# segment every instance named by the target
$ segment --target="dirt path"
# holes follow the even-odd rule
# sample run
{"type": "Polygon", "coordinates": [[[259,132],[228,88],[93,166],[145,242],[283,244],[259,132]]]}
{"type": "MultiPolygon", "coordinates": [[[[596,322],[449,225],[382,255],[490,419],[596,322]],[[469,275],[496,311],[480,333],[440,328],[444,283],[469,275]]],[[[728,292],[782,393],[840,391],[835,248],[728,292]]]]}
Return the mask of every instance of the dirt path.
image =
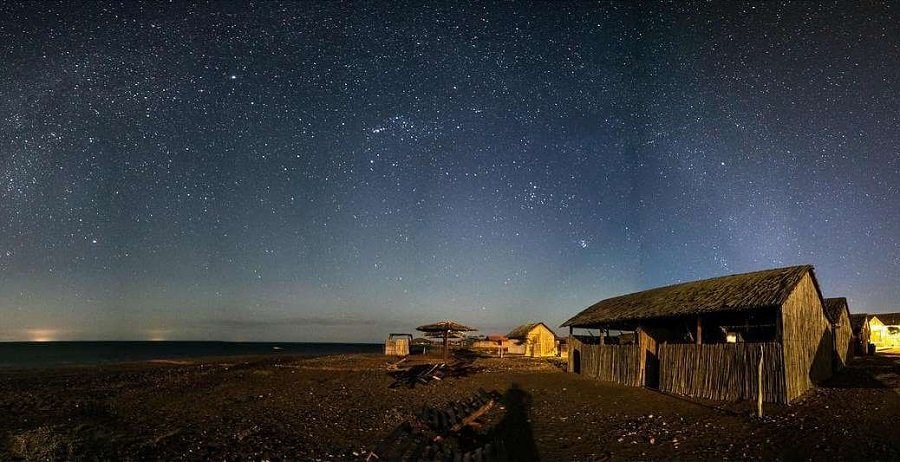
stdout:
{"type": "Polygon", "coordinates": [[[0,460],[71,460],[84,456],[104,460],[353,460],[426,404],[439,405],[468,396],[479,388],[496,391],[513,400],[496,407],[487,418],[497,422],[509,414],[517,415],[514,431],[507,432],[516,460],[900,460],[900,433],[890,424],[900,413],[900,356],[882,355],[858,359],[827,384],[790,406],[767,406],[765,418],[754,417],[751,403],[728,404],[681,399],[649,390],[604,383],[565,373],[547,363],[514,358],[477,360],[478,371],[469,376],[448,379],[420,387],[390,389],[383,357],[356,355],[314,359],[261,359],[232,364],[218,362],[184,365],[140,365],[0,374],[0,414],[14,418],[0,419],[0,460]]]}

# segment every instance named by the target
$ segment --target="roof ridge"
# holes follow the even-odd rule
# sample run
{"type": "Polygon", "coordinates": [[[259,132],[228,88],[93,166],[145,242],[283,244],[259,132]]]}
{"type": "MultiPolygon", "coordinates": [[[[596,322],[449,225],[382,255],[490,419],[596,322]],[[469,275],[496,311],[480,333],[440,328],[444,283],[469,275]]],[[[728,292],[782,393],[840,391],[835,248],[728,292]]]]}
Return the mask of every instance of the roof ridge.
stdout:
{"type": "Polygon", "coordinates": [[[723,311],[781,305],[806,274],[810,274],[817,289],[812,265],[805,264],[738,273],[656,287],[604,299],[588,307],[565,322],[562,326],[675,316],[679,316],[704,312],[723,311]]]}

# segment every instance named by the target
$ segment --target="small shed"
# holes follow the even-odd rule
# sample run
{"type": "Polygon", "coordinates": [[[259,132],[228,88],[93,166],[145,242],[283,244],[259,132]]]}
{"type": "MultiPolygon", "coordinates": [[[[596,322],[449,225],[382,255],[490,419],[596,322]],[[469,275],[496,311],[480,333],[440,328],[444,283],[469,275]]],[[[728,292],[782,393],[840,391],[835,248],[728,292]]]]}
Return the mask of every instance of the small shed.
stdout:
{"type": "Polygon", "coordinates": [[[536,357],[548,357],[557,355],[557,339],[556,335],[547,325],[541,322],[524,324],[517,327],[506,335],[509,339],[518,341],[523,346],[525,356],[536,357]]]}
{"type": "Polygon", "coordinates": [[[833,341],[835,357],[834,365],[835,369],[840,369],[844,367],[852,356],[853,352],[851,339],[852,335],[852,329],[850,324],[848,303],[846,298],[841,297],[837,298],[828,298],[824,300],[824,304],[825,314],[832,326],[833,341]]]}
{"type": "Polygon", "coordinates": [[[860,313],[858,314],[851,314],[849,317],[852,330],[852,341],[854,350],[857,355],[868,355],[868,346],[870,342],[869,315],[865,313],[860,313]]]}
{"type": "Polygon", "coordinates": [[[408,356],[410,353],[410,346],[412,342],[412,334],[394,333],[390,333],[385,343],[385,355],[390,356],[408,356]]]}
{"type": "Polygon", "coordinates": [[[716,400],[754,399],[761,394],[766,401],[788,403],[831,376],[834,351],[831,325],[824,313],[823,298],[812,266],[804,265],[738,274],[672,285],[601,300],[562,324],[570,327],[568,371],[629,385],[656,388],[663,392],[716,400]],[[604,343],[610,331],[633,331],[637,343],[612,345],[604,343]],[[608,333],[590,337],[573,335],[573,328],[598,330],[608,333]],[[758,380],[762,381],[762,391],[758,386],[758,380]]]}

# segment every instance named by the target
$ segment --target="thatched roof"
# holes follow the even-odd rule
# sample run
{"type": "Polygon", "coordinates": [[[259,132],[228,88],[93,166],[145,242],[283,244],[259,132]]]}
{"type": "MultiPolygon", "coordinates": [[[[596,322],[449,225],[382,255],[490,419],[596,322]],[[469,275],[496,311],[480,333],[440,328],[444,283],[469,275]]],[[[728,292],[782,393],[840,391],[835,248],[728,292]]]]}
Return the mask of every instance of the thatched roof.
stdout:
{"type": "Polygon", "coordinates": [[[444,332],[448,331],[453,332],[457,332],[476,331],[477,329],[457,323],[456,321],[441,321],[431,324],[423,325],[416,328],[416,330],[424,332],[444,332]]]}
{"type": "Polygon", "coordinates": [[[507,334],[506,337],[510,339],[525,339],[529,333],[537,326],[542,325],[550,331],[555,336],[556,336],[555,332],[542,322],[525,324],[524,324],[517,327],[507,334]]]}
{"type": "Polygon", "coordinates": [[[878,318],[884,325],[889,326],[895,326],[900,325],[900,313],[875,313],[870,315],[878,318]]]}
{"type": "Polygon", "coordinates": [[[832,325],[838,323],[841,315],[841,311],[847,311],[849,316],[849,311],[847,299],[843,297],[839,297],[835,298],[828,298],[824,300],[824,305],[823,305],[826,318],[830,321],[832,325]]]}
{"type": "MultiPolygon", "coordinates": [[[[447,333],[446,334],[447,339],[462,339],[467,338],[465,334],[461,332],[452,331],[447,333]]],[[[427,332],[423,335],[428,338],[439,339],[444,338],[445,332],[427,332]]]]}
{"type": "Polygon", "coordinates": [[[858,335],[861,331],[864,324],[867,320],[869,315],[864,313],[860,314],[850,314],[849,318],[853,334],[858,335]]]}
{"type": "Polygon", "coordinates": [[[564,323],[563,326],[582,327],[594,327],[605,324],[660,318],[670,318],[715,312],[744,311],[781,305],[804,276],[809,273],[816,284],[812,266],[804,265],[720,277],[657,288],[603,300],[589,307],[564,323]]]}

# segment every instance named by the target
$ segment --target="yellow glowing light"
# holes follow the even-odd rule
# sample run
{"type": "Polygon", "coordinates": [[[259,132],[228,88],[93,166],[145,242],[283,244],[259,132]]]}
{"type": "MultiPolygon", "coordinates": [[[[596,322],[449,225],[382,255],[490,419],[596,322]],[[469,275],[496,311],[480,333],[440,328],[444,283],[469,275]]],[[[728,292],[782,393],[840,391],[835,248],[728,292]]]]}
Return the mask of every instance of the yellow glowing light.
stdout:
{"type": "Polygon", "coordinates": [[[153,329],[145,331],[145,338],[149,341],[167,341],[168,335],[171,331],[167,329],[153,329]]]}
{"type": "Polygon", "coordinates": [[[47,342],[56,340],[60,331],[56,329],[28,329],[26,332],[29,340],[35,342],[47,342]]]}

